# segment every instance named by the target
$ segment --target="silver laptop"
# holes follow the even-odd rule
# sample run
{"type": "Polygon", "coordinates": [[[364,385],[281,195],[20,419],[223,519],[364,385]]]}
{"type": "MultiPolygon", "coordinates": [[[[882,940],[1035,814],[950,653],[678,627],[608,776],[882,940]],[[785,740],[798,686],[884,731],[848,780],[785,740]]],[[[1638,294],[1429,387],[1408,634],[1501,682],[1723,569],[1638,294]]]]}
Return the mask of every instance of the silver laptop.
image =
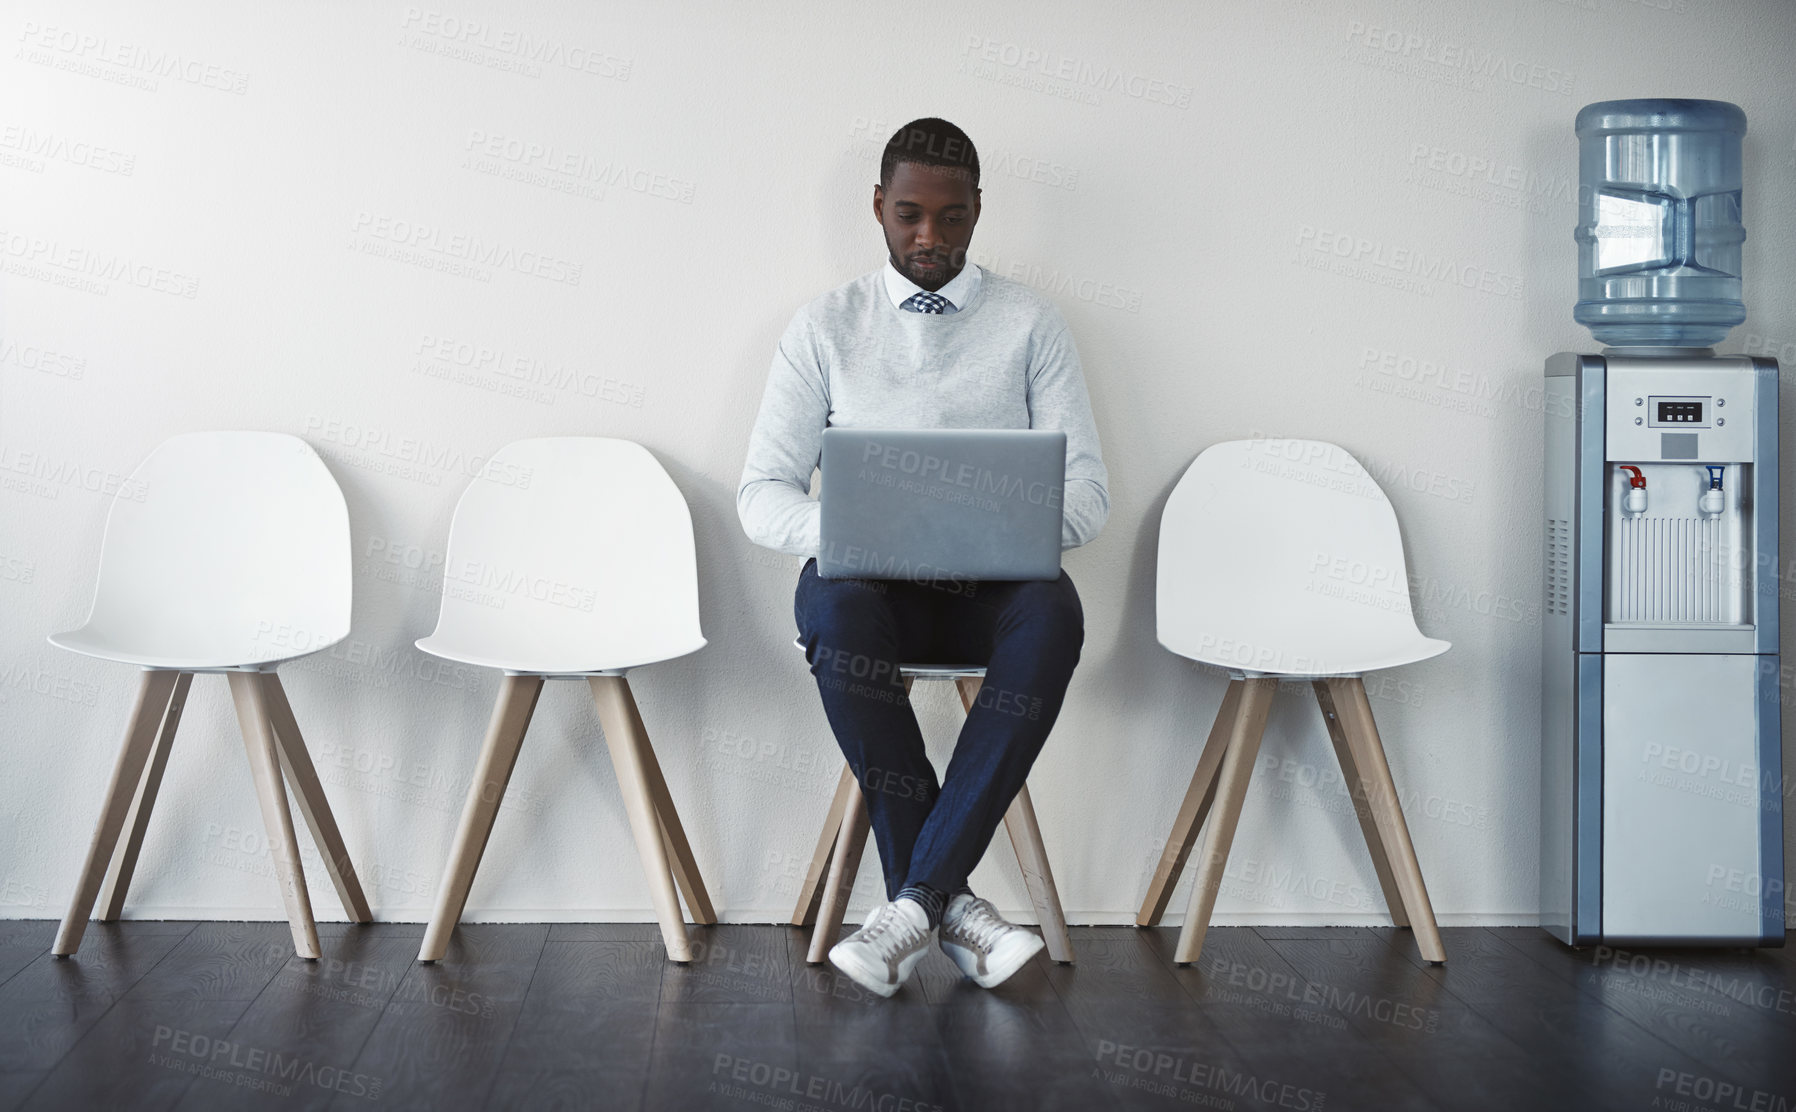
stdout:
{"type": "Polygon", "coordinates": [[[821,544],[817,572],[824,578],[902,579],[939,584],[970,580],[1050,580],[1059,578],[1066,448],[1065,432],[1042,430],[896,430],[829,427],[824,431],[821,464],[821,544]]]}

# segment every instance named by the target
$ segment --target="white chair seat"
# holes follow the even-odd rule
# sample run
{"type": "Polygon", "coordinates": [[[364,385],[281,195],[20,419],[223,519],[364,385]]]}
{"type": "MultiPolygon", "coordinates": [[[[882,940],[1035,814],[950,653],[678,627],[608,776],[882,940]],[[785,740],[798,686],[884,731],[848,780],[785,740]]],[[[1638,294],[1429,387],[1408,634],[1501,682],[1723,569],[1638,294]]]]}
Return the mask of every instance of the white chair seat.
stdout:
{"type": "Polygon", "coordinates": [[[206,644],[195,644],[188,650],[167,635],[156,638],[156,644],[143,644],[139,638],[116,637],[88,626],[47,636],[48,643],[81,655],[147,668],[194,672],[232,670],[251,667],[261,670],[269,669],[317,650],[310,648],[247,660],[242,653],[222,656],[206,644]]]}
{"type": "MultiPolygon", "coordinates": [[[[969,664],[900,663],[899,668],[901,675],[920,680],[939,680],[984,677],[986,673],[986,666],[969,664]]],[[[804,648],[803,640],[795,639],[792,644],[802,652],[804,648]]]]}
{"type": "Polygon", "coordinates": [[[1213,630],[1195,639],[1185,630],[1173,636],[1162,630],[1159,643],[1176,654],[1202,663],[1245,673],[1262,673],[1298,677],[1346,676],[1415,663],[1445,653],[1451,646],[1450,642],[1425,636],[1418,631],[1397,629],[1368,630],[1312,629],[1290,637],[1280,637],[1263,623],[1259,629],[1234,637],[1213,630]],[[1281,655],[1276,661],[1264,655],[1266,644],[1301,640],[1306,654],[1281,655]]]}
{"type": "Polygon", "coordinates": [[[900,674],[921,680],[971,678],[975,677],[984,678],[987,669],[983,666],[952,664],[900,663],[900,674]]]}
{"type": "Polygon", "coordinates": [[[517,673],[564,676],[620,673],[624,670],[685,656],[705,646],[705,638],[676,637],[657,645],[637,637],[627,652],[607,651],[597,647],[590,652],[545,651],[545,646],[531,639],[515,645],[496,645],[490,637],[477,643],[459,642],[451,637],[434,634],[417,640],[416,647],[422,651],[447,660],[517,673]]]}

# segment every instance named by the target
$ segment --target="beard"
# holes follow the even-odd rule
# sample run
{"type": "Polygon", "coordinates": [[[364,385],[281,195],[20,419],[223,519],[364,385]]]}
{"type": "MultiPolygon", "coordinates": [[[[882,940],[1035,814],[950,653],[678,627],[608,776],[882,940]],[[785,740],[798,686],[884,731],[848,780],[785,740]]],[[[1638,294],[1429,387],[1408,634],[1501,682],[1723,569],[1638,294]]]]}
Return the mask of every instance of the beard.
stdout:
{"type": "Polygon", "coordinates": [[[938,288],[958,275],[965,265],[965,251],[953,250],[937,255],[930,256],[929,261],[937,263],[937,268],[932,270],[921,270],[912,258],[906,257],[897,267],[901,274],[914,283],[927,289],[938,288]]]}

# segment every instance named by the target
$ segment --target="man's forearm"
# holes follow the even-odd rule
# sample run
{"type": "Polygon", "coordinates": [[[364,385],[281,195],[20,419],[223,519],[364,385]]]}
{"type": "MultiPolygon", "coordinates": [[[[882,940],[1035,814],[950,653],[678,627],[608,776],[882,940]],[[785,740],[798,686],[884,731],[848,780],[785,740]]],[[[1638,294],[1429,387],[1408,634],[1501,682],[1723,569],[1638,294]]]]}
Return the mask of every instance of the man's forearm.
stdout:
{"type": "Polygon", "coordinates": [[[1078,547],[1088,543],[1099,534],[1107,520],[1109,505],[1106,487],[1095,480],[1069,477],[1063,489],[1064,513],[1061,546],[1063,550],[1078,547]]]}
{"type": "Polygon", "coordinates": [[[820,504],[785,481],[774,479],[750,479],[740,488],[737,501],[738,514],[747,535],[753,543],[795,556],[810,557],[818,555],[820,544],[820,504]]]}

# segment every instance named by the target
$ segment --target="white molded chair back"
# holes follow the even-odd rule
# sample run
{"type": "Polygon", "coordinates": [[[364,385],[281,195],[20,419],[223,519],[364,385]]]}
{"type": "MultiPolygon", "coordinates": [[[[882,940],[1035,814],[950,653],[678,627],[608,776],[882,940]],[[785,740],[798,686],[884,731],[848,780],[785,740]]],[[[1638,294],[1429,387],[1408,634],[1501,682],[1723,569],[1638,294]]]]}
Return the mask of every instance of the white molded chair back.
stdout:
{"type": "Polygon", "coordinates": [[[1415,662],[1445,652],[1451,644],[1424,636],[1415,625],[1397,517],[1383,491],[1348,451],[1322,441],[1266,439],[1225,442],[1208,448],[1193,462],[1168,499],[1161,521],[1156,598],[1158,640],[1169,650],[1192,659],[1238,671],[1295,675],[1348,675],[1415,662]]]}
{"type": "Polygon", "coordinates": [[[165,441],[142,462],[115,498],[108,517],[93,604],[83,627],[49,637],[52,643],[75,652],[155,668],[190,670],[264,665],[308,654],[340,641],[350,630],[352,588],[349,519],[340,489],[312,447],[296,436],[271,432],[217,431],[185,434],[165,441]]]}
{"type": "Polygon", "coordinates": [[[647,449],[629,440],[562,436],[518,441],[501,448],[463,495],[455,510],[446,551],[442,603],[436,632],[416,642],[420,649],[446,658],[523,673],[562,675],[617,670],[684,655],[706,644],[700,629],[695,547],[689,509],[676,485],[647,449]]]}

